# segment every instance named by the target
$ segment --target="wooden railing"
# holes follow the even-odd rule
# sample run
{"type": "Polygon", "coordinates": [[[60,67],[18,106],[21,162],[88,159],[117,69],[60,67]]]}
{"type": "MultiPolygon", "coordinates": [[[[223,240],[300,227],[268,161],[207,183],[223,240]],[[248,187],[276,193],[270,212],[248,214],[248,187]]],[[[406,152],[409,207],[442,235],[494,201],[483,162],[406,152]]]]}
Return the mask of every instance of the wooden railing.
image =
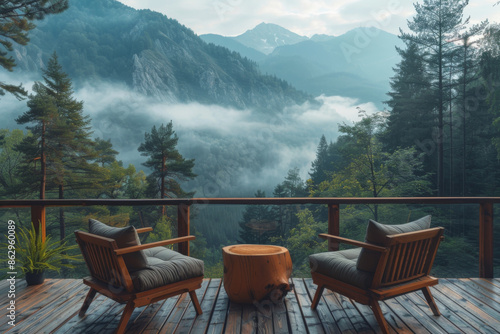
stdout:
{"type": "MultiPolygon", "coordinates": [[[[49,207],[93,206],[97,205],[114,206],[158,206],[162,205],[177,206],[178,216],[177,221],[178,237],[189,235],[190,231],[190,207],[194,205],[215,205],[219,204],[230,205],[280,205],[309,204],[326,205],[328,209],[328,234],[339,235],[340,215],[340,205],[369,204],[424,204],[439,205],[462,204],[477,204],[479,208],[479,277],[484,278],[493,278],[493,204],[500,203],[500,197],[411,197],[348,198],[308,198],[203,198],[181,199],[125,199],[121,200],[105,199],[65,199],[59,200],[55,199],[43,200],[0,200],[0,208],[9,208],[30,207],[32,222],[40,233],[45,237],[45,210],[49,207]]],[[[179,244],[179,251],[184,254],[189,254],[189,241],[179,244]]],[[[338,249],[338,245],[334,241],[329,241],[328,247],[330,251],[338,249]]]]}

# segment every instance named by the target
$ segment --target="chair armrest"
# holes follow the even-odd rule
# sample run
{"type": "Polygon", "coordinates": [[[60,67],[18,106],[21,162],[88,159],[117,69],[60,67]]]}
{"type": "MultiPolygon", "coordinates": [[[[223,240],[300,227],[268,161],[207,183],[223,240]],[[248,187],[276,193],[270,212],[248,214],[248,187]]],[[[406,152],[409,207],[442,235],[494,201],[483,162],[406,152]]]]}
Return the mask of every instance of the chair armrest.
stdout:
{"type": "Polygon", "coordinates": [[[324,234],[319,234],[319,237],[326,239],[333,239],[341,243],[344,243],[359,247],[383,253],[388,251],[387,248],[378,246],[364,242],[359,241],[341,237],[323,233],[324,234]]]}
{"type": "Polygon", "coordinates": [[[136,231],[138,233],[142,233],[149,232],[153,231],[153,228],[151,227],[145,227],[143,228],[137,228],[136,231]]]}
{"type": "Polygon", "coordinates": [[[169,245],[184,242],[190,241],[195,239],[195,236],[191,235],[189,236],[180,237],[172,239],[171,239],[140,245],[130,247],[115,249],[114,251],[117,255],[121,255],[130,253],[150,248],[169,245]]]}

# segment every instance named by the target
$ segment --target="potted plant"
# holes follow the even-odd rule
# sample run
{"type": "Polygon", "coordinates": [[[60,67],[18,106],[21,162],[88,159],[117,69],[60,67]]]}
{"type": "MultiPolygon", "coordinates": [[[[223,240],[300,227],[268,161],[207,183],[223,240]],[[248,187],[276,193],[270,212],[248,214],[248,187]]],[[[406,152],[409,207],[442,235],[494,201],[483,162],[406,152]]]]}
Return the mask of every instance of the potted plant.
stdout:
{"type": "Polygon", "coordinates": [[[37,233],[33,225],[29,228],[20,228],[16,233],[16,259],[17,265],[23,272],[28,285],[42,284],[44,280],[46,271],[55,270],[59,272],[60,268],[65,267],[70,268],[74,268],[70,261],[80,260],[78,255],[71,255],[66,253],[79,247],[76,245],[68,246],[66,242],[53,241],[49,235],[43,242],[41,234],[37,233]]]}

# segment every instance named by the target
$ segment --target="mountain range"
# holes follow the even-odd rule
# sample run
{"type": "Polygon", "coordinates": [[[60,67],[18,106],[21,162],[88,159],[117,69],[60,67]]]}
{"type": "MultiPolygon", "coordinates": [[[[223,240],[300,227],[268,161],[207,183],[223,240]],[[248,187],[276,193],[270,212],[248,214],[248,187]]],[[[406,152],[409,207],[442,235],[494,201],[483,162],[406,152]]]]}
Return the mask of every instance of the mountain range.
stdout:
{"type": "Polygon", "coordinates": [[[310,38],[298,35],[274,24],[262,23],[238,36],[228,37],[212,34],[199,36],[207,42],[222,46],[239,53],[243,56],[256,62],[264,73],[272,74],[287,81],[297,88],[315,96],[323,94],[327,96],[337,95],[359,99],[360,102],[372,102],[381,107],[390,88],[389,80],[393,73],[393,67],[399,62],[400,58],[395,47],[403,47],[402,41],[396,36],[379,29],[371,27],[363,27],[354,29],[339,36],[315,35],[310,38]]]}
{"type": "Polygon", "coordinates": [[[351,97],[362,103],[372,102],[381,109],[390,87],[389,80],[399,59],[395,46],[402,46],[400,39],[396,36],[375,28],[357,28],[339,36],[315,35],[311,37],[301,36],[275,24],[263,23],[238,36],[230,37],[212,34],[197,36],[190,29],[163,15],[149,10],[136,10],[114,0],[71,0],[69,9],[62,14],[51,16],[37,24],[37,28],[30,32],[30,43],[26,46],[16,45],[14,54],[19,70],[29,73],[38,73],[53,52],[57,52],[64,68],[76,84],[96,80],[119,81],[133,88],[136,92],[155,97],[162,101],[187,103],[195,101],[205,104],[214,104],[242,109],[249,108],[268,111],[280,111],[286,106],[304,103],[319,95],[351,97]]]}
{"type": "Polygon", "coordinates": [[[225,48],[206,43],[188,28],[162,14],[148,10],[136,10],[113,0],[70,0],[70,9],[60,14],[51,16],[40,22],[30,34],[30,43],[26,46],[15,46],[16,70],[38,74],[53,51],[58,54],[61,64],[77,86],[83,82],[101,80],[124,83],[137,92],[154,97],[161,101],[186,103],[195,101],[200,103],[234,107],[240,109],[251,108],[267,111],[280,111],[287,105],[300,104],[312,98],[306,94],[296,89],[283,80],[262,73],[255,63],[225,48]]]}

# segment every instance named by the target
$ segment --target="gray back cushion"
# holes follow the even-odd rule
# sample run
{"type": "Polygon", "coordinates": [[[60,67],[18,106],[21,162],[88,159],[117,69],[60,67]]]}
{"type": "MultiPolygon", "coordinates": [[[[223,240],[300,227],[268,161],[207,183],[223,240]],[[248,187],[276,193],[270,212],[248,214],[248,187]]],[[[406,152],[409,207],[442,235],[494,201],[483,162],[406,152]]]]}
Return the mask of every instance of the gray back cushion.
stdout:
{"type": "MultiPolygon", "coordinates": [[[[369,221],[365,238],[365,242],[381,246],[385,246],[386,236],[396,234],[416,231],[430,228],[431,220],[431,216],[429,215],[412,222],[398,225],[386,225],[378,223],[372,220],[369,221]]],[[[379,252],[362,249],[357,261],[357,267],[358,269],[370,272],[375,272],[380,254],[379,252]]]]}
{"type": "MultiPolygon", "coordinates": [[[[124,248],[139,245],[141,244],[136,230],[134,226],[131,226],[120,228],[109,226],[97,220],[89,219],[89,233],[113,239],[116,241],[118,248],[124,248]]],[[[143,269],[147,267],[147,260],[142,250],[133,253],[122,255],[128,270],[131,272],[143,269]]]]}

